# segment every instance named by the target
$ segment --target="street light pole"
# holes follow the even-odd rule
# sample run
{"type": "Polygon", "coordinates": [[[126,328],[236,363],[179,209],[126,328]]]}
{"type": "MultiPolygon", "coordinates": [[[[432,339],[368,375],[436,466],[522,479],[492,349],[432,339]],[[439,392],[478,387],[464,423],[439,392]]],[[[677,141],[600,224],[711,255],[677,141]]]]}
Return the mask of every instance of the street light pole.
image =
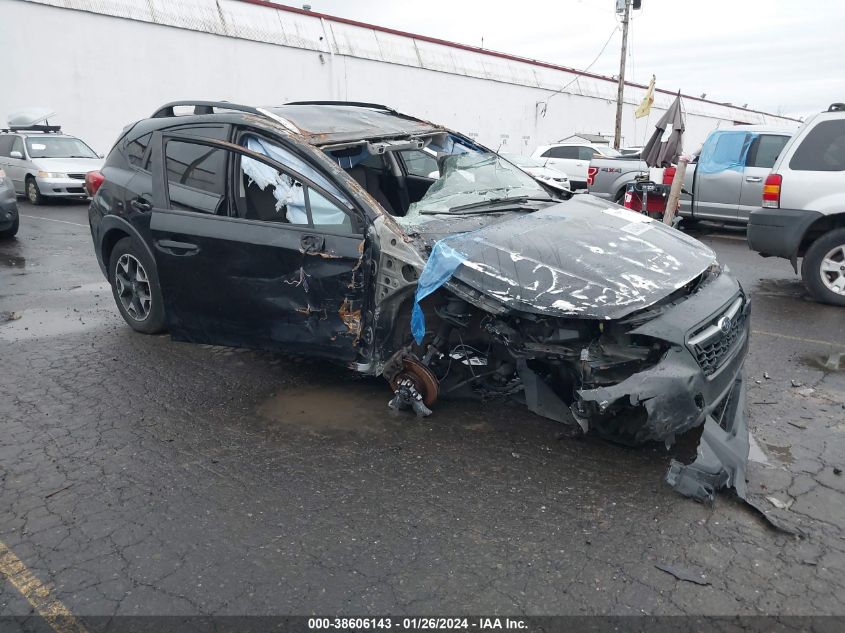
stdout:
{"type": "Polygon", "coordinates": [[[623,106],[625,71],[627,52],[627,44],[628,32],[631,4],[631,0],[624,0],[625,4],[624,13],[622,22],[623,26],[622,47],[620,61],[620,66],[618,84],[616,113],[614,143],[614,148],[619,149],[621,142],[621,131],[623,106]]]}

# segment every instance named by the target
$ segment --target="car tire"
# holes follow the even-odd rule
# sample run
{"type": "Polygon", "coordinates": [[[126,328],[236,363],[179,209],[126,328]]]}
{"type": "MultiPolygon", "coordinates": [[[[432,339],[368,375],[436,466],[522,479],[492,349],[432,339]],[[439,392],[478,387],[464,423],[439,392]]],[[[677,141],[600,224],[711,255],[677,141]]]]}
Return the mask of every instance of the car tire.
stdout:
{"type": "Polygon", "coordinates": [[[0,231],[0,239],[12,238],[16,235],[19,229],[19,216],[17,216],[10,227],[6,229],[0,231]]]}
{"type": "Polygon", "coordinates": [[[127,237],[118,241],[113,248],[109,261],[109,277],[115,302],[123,318],[132,329],[140,333],[151,334],[159,333],[164,329],[165,317],[163,299],[154,264],[145,249],[137,245],[133,238],[127,237]]]}
{"type": "Polygon", "coordinates": [[[811,244],[804,256],[801,269],[803,282],[814,298],[821,302],[845,307],[845,228],[840,228],[826,233],[811,244]]]}
{"type": "Polygon", "coordinates": [[[25,185],[25,192],[27,200],[34,205],[40,205],[44,203],[44,198],[37,184],[34,177],[30,176],[26,178],[25,185]]]}

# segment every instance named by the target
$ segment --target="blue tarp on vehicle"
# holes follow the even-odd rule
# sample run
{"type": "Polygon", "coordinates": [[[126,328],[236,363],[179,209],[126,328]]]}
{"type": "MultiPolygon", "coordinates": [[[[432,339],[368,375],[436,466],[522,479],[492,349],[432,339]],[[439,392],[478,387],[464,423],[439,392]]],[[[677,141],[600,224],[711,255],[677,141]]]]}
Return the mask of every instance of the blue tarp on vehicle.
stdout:
{"type": "Polygon", "coordinates": [[[716,173],[728,170],[741,171],[745,166],[748,151],[752,143],[759,135],[758,133],[738,130],[714,131],[708,138],[702,147],[696,170],[700,173],[716,173]]]}

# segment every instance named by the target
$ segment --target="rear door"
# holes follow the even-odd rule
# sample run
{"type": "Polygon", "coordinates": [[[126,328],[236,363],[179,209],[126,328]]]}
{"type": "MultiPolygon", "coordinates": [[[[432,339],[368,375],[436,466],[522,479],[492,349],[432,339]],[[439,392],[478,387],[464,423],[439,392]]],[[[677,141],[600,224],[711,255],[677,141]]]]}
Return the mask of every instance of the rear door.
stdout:
{"type": "Polygon", "coordinates": [[[778,156],[788,141],[790,137],[786,135],[770,134],[761,134],[752,142],[747,155],[743,177],[737,215],[738,220],[747,223],[750,212],[761,205],[763,185],[778,156]]]}
{"type": "Polygon", "coordinates": [[[354,360],[360,335],[363,292],[363,238],[360,214],[334,185],[314,171],[306,175],[279,161],[286,154],[280,150],[274,157],[228,143],[188,136],[156,133],[152,142],[153,206],[150,227],[170,332],[175,338],[196,342],[266,349],[354,360]]]}

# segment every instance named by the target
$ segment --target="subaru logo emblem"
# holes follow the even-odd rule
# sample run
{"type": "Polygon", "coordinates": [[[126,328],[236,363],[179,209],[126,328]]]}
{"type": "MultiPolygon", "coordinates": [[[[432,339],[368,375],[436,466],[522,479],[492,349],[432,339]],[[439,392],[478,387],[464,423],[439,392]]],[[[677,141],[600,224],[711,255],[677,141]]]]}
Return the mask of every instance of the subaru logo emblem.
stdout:
{"type": "Polygon", "coordinates": [[[718,326],[722,333],[727,334],[730,332],[732,324],[731,318],[724,316],[718,320],[718,326]]]}

